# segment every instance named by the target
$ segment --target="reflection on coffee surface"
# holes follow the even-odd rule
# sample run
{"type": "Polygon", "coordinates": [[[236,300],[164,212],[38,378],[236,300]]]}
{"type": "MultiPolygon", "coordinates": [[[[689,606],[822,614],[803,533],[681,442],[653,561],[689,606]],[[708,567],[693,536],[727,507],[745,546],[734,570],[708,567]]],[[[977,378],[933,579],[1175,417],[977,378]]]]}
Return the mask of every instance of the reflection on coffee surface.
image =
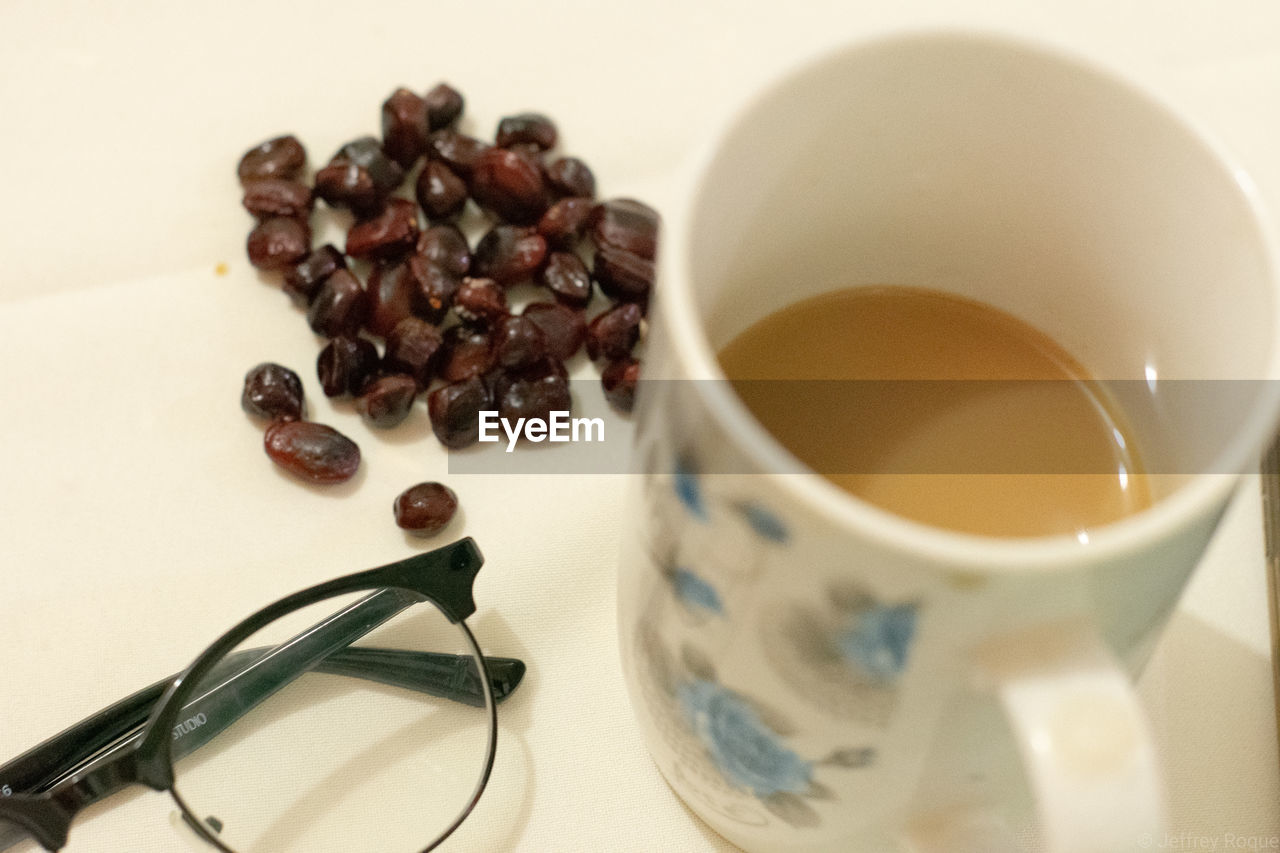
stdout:
{"type": "Polygon", "coordinates": [[[1152,500],[1132,434],[1102,388],[1061,345],[1028,324],[989,305],[932,290],[890,286],[849,288],[802,301],[761,319],[727,344],[718,357],[740,398],[761,423],[802,462],[848,492],[899,515],[936,526],[992,536],[1035,536],[1086,531],[1146,508],[1152,500]]]}

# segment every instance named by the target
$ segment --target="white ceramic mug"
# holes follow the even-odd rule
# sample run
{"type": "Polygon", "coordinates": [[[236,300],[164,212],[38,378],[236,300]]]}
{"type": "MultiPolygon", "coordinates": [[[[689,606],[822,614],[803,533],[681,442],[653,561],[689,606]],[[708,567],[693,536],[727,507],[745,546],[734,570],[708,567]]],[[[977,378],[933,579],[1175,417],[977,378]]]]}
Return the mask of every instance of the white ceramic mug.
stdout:
{"type": "Polygon", "coordinates": [[[1239,473],[1252,466],[1276,422],[1280,307],[1270,235],[1245,177],[1171,112],[1110,74],[1045,48],[980,34],[929,31],[886,38],[841,50],[784,78],[739,110],[697,165],[682,207],[667,212],[652,330],[637,412],[636,485],[618,584],[622,660],[634,707],[653,756],[674,790],[719,833],[749,851],[1000,851],[1020,849],[1020,816],[1031,815],[1046,848],[1061,853],[1108,853],[1139,848],[1163,830],[1159,764],[1132,683],[1221,516],[1239,473]],[[995,539],[949,532],[902,519],[850,496],[799,465],[749,414],[724,380],[714,352],[752,322],[804,297],[862,284],[928,286],[990,303],[1049,333],[1099,378],[1141,380],[1152,392],[1145,411],[1128,412],[1158,471],[1152,507],[1078,538],[995,539]],[[1178,403],[1171,379],[1240,380],[1230,408],[1178,403]]]}

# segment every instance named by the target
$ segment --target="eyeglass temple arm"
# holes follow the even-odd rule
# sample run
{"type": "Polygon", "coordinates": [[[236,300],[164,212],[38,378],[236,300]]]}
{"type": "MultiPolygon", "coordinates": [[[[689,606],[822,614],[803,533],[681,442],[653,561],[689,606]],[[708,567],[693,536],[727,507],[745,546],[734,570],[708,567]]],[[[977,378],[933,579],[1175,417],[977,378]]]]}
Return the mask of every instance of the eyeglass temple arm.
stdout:
{"type": "MultiPolygon", "coordinates": [[[[94,714],[0,766],[0,787],[7,786],[13,793],[29,793],[49,787],[61,779],[83,770],[82,763],[136,732],[149,716],[155,703],[176,675],[159,681],[94,714]]],[[[470,680],[459,686],[456,681],[458,655],[366,647],[349,647],[337,651],[314,667],[313,671],[368,680],[474,705],[484,701],[478,684],[470,680]]],[[[485,656],[494,699],[501,702],[519,686],[526,668],[520,659],[485,656]]],[[[269,646],[235,653],[227,658],[216,672],[223,678],[261,656],[269,646]]],[[[0,828],[0,851],[4,850],[4,834],[0,828]]]]}

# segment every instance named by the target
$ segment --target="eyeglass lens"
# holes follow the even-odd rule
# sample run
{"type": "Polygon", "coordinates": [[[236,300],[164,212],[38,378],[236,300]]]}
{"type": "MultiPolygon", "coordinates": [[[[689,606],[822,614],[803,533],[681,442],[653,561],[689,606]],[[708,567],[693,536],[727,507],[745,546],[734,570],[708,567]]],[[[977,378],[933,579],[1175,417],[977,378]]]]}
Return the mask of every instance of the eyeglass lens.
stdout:
{"type": "Polygon", "coordinates": [[[308,643],[318,627],[369,599],[364,594],[331,598],[287,614],[251,635],[192,689],[171,735],[175,774],[174,799],[224,847],[239,853],[336,852],[414,853],[431,847],[472,805],[489,767],[493,702],[480,687],[478,653],[469,634],[429,602],[411,600],[405,592],[384,590],[374,595],[404,597],[354,629],[357,640],[330,649],[308,643]],[[424,687],[417,676],[429,669],[454,688],[424,687]],[[300,672],[297,665],[299,648],[307,659],[300,672]]]}

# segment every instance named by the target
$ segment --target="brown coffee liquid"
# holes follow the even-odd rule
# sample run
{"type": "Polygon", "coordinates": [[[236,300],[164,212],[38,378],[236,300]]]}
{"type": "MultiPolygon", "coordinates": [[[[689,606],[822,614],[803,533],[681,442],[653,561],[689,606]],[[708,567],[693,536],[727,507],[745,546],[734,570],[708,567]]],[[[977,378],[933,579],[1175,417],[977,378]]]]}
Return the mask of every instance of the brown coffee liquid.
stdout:
{"type": "Polygon", "coordinates": [[[1098,385],[1066,350],[1035,328],[989,305],[930,290],[895,286],[850,288],[799,302],[757,322],[729,343],[718,357],[740,397],[763,425],[800,460],[846,491],[897,514],[932,525],[984,535],[1016,537],[1072,533],[1084,539],[1088,531],[1150,505],[1150,486],[1140,468],[1132,437],[1098,385]]]}

